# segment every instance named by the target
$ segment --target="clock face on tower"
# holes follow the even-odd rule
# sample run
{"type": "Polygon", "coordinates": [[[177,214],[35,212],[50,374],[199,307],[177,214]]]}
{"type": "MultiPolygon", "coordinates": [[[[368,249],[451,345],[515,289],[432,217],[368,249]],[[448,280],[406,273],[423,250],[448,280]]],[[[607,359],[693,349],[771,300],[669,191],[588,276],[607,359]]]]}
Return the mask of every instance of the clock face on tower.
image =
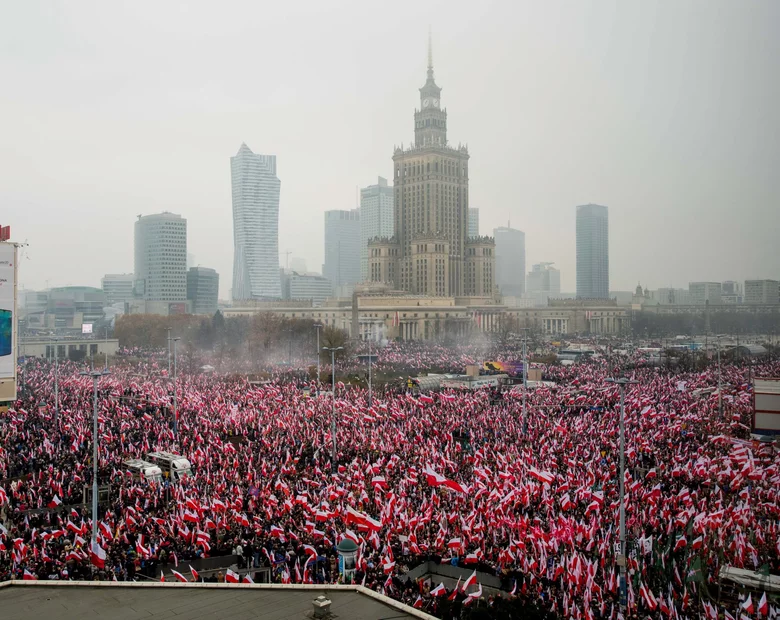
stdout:
{"type": "Polygon", "coordinates": [[[433,99],[433,106],[437,108],[439,107],[439,100],[437,99],[433,99]]]}
{"type": "Polygon", "coordinates": [[[428,108],[431,104],[431,99],[429,98],[427,98],[423,100],[423,106],[424,108],[428,108]]]}

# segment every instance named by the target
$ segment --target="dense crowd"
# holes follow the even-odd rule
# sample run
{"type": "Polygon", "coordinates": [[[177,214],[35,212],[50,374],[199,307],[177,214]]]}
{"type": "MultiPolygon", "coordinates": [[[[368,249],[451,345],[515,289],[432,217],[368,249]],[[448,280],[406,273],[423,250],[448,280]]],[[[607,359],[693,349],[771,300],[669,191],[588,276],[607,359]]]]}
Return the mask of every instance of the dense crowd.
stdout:
{"type": "MultiPolygon", "coordinates": [[[[244,379],[185,373],[177,378],[178,422],[172,422],[170,382],[157,362],[119,366],[99,381],[99,483],[111,485],[110,497],[93,525],[89,508],[82,508],[83,489],[92,484],[92,380],[71,363],[59,364],[59,412],[55,412],[53,369],[41,360],[27,360],[19,401],[0,417],[0,579],[139,579],[158,575],[194,577],[187,564],[198,558],[237,553],[240,567],[269,567],[277,582],[334,582],[339,579],[335,547],[345,536],[359,544],[355,581],[441,616],[452,600],[463,605],[493,605],[478,582],[456,592],[403,580],[403,573],[426,560],[446,562],[498,576],[506,597],[521,597],[562,618],[617,617],[617,542],[619,467],[619,388],[607,382],[607,362],[545,368],[545,377],[557,383],[529,391],[524,416],[519,391],[427,394],[377,393],[370,405],[363,389],[336,388],[337,455],[331,462],[331,398],[288,382],[251,385],[244,379]],[[185,455],[193,464],[193,476],[179,482],[154,484],[129,475],[121,462],[161,449],[185,455]],[[97,555],[90,543],[93,527],[97,530],[97,555]]],[[[685,374],[650,368],[635,370],[626,394],[626,517],[629,545],[629,615],[648,617],[696,617],[710,613],[708,594],[724,565],[780,574],[780,458],[774,448],[750,441],[751,392],[746,367],[725,366],[721,415],[714,370],[685,374]]],[[[392,347],[384,351],[382,364],[401,364],[405,356],[421,367],[443,358],[454,365],[473,360],[469,353],[392,347]]],[[[749,372],[777,377],[780,365],[765,362],[749,372]]]]}

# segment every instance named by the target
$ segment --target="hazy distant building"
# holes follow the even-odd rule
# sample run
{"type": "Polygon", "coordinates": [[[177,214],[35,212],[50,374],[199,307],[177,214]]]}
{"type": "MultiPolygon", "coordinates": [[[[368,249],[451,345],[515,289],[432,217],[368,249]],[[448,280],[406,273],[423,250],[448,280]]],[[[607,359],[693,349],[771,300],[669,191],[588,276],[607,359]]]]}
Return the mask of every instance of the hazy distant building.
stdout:
{"type": "Polygon", "coordinates": [[[693,305],[703,305],[707,304],[714,305],[721,305],[721,286],[720,282],[689,282],[690,303],[693,305]]]}
{"type": "Polygon", "coordinates": [[[289,267],[290,271],[301,273],[307,273],[307,264],[305,259],[298,257],[290,257],[289,267]]]}
{"type": "Polygon", "coordinates": [[[544,306],[547,305],[549,298],[556,298],[560,297],[560,271],[552,266],[554,263],[547,262],[533,265],[531,270],[527,275],[527,297],[534,300],[534,305],[544,306]]]}
{"type": "Polygon", "coordinates": [[[495,257],[496,283],[503,296],[522,297],[525,292],[525,235],[523,231],[507,227],[498,227],[493,230],[495,245],[495,257]]]}
{"type": "Polygon", "coordinates": [[[106,295],[106,303],[110,305],[117,303],[123,303],[129,301],[133,298],[133,292],[135,280],[135,274],[106,274],[101,280],[101,287],[106,295]]]}
{"type": "Polygon", "coordinates": [[[360,271],[361,228],[359,208],[351,210],[333,210],[325,212],[324,257],[323,276],[329,280],[337,297],[351,295],[354,285],[361,280],[360,271]]]}
{"type": "Polygon", "coordinates": [[[441,107],[440,88],[435,84],[432,57],[429,48],[427,79],[420,91],[420,109],[414,112],[414,144],[409,148],[396,147],[393,157],[394,171],[394,237],[374,240],[368,246],[370,282],[390,284],[393,288],[416,295],[490,298],[493,294],[495,281],[495,243],[491,237],[469,237],[468,166],[469,154],[466,146],[451,147],[447,139],[447,111],[441,107]]]}
{"type": "Polygon", "coordinates": [[[392,186],[388,186],[387,179],[378,176],[377,184],[361,189],[360,202],[360,219],[361,235],[360,258],[360,281],[369,281],[368,254],[368,240],[375,238],[391,238],[394,233],[394,213],[393,190],[392,186]]]}
{"type": "Polygon", "coordinates": [[[219,274],[213,269],[199,266],[190,268],[187,273],[187,299],[191,301],[192,309],[192,314],[204,314],[211,315],[215,314],[218,308],[219,282],[219,274]]]}
{"type": "Polygon", "coordinates": [[[314,306],[321,306],[333,293],[330,281],[322,275],[314,273],[305,273],[301,274],[290,270],[282,273],[282,285],[283,299],[288,300],[311,300],[314,306]]]}
{"type": "Polygon", "coordinates": [[[281,299],[281,284],[279,275],[278,224],[279,215],[280,181],[277,176],[276,156],[255,154],[243,143],[235,157],[231,157],[231,170],[234,237],[234,254],[232,295],[234,300],[257,299],[281,299]]]}
{"type": "Polygon", "coordinates": [[[583,299],[605,299],[609,297],[609,254],[608,231],[608,207],[594,204],[578,206],[576,212],[576,277],[577,297],[583,299]]]}
{"type": "Polygon", "coordinates": [[[468,211],[468,230],[467,237],[475,237],[479,236],[479,208],[470,207],[468,211]]]}
{"type": "Polygon", "coordinates": [[[654,297],[660,305],[691,305],[691,300],[690,293],[688,289],[666,287],[662,287],[656,291],[654,297]]]}
{"type": "Polygon", "coordinates": [[[746,280],[744,288],[744,302],[747,304],[776,304],[780,303],[780,283],[776,280],[746,280]]]}
{"type": "Polygon", "coordinates": [[[179,215],[167,212],[139,217],[135,224],[134,244],[135,248],[135,295],[144,300],[164,302],[186,301],[187,221],[179,215]]]}

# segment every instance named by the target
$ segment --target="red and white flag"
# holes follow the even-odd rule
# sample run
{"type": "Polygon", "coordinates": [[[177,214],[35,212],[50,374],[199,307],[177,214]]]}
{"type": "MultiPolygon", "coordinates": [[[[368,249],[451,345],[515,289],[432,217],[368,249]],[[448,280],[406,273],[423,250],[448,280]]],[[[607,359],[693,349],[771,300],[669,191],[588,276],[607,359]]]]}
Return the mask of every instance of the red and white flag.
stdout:
{"type": "Polygon", "coordinates": [[[442,596],[446,593],[446,589],[443,585],[443,583],[441,583],[429,592],[432,597],[438,597],[442,596]]]}
{"type": "Polygon", "coordinates": [[[200,579],[198,572],[190,565],[189,566],[190,570],[193,577],[195,581],[199,581],[200,579]]]}
{"type": "Polygon", "coordinates": [[[26,569],[25,568],[23,575],[23,580],[37,580],[37,577],[30,572],[26,569]]]}
{"type": "Polygon", "coordinates": [[[92,541],[90,551],[90,559],[91,563],[101,569],[105,569],[106,552],[96,541],[92,541]]]}
{"type": "Polygon", "coordinates": [[[465,593],[467,589],[471,586],[475,585],[477,582],[477,575],[475,569],[473,572],[464,583],[461,590],[465,593]]]}
{"type": "Polygon", "coordinates": [[[62,502],[56,493],[53,498],[46,506],[50,509],[54,509],[61,505],[63,503],[62,502]]]}
{"type": "Polygon", "coordinates": [[[230,569],[227,569],[225,577],[225,581],[228,583],[239,583],[239,575],[230,569]]]}
{"type": "Polygon", "coordinates": [[[183,582],[188,582],[188,579],[181,573],[177,571],[172,569],[171,571],[178,581],[183,582]]]}

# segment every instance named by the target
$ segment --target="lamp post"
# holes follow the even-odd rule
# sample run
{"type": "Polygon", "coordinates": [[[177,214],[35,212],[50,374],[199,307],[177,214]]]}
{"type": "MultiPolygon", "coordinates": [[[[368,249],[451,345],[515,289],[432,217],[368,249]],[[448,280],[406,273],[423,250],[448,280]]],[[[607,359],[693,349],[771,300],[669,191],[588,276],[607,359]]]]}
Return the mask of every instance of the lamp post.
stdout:
{"type": "Polygon", "coordinates": [[[337,430],[336,425],[335,396],[335,352],[345,349],[342,345],[339,347],[323,347],[323,351],[329,351],[331,355],[332,393],[332,468],[335,473],[336,469],[336,450],[337,452],[336,433],[337,430]]]}
{"type": "Polygon", "coordinates": [[[173,341],[173,408],[174,430],[174,434],[178,439],[178,427],[177,404],[177,358],[176,354],[177,350],[177,344],[180,339],[181,338],[177,337],[172,339],[173,341]]]}
{"type": "Polygon", "coordinates": [[[522,409],[523,432],[524,436],[527,435],[528,429],[526,401],[527,383],[527,332],[529,328],[525,327],[526,328],[519,328],[519,331],[523,331],[523,355],[522,370],[523,386],[522,409]]]}
{"type": "Polygon", "coordinates": [[[168,355],[168,375],[170,378],[171,370],[171,339],[170,335],[171,331],[171,328],[167,328],[167,333],[168,355]]]}
{"type": "Polygon", "coordinates": [[[719,416],[722,420],[723,414],[722,389],[721,359],[720,350],[720,341],[721,335],[717,335],[717,353],[718,375],[718,404],[719,416]]]}
{"type": "Polygon", "coordinates": [[[58,350],[57,339],[56,336],[53,340],[55,344],[54,345],[55,369],[55,408],[54,415],[55,425],[58,420],[59,408],[58,381],[58,350]]]}
{"type": "Polygon", "coordinates": [[[620,406],[619,436],[620,446],[620,478],[619,482],[620,496],[619,530],[620,542],[620,553],[618,557],[618,562],[620,573],[620,603],[621,609],[624,613],[627,605],[626,564],[626,542],[625,519],[625,390],[627,385],[637,384],[639,382],[623,378],[610,378],[605,381],[619,386],[621,395],[620,406]]]}
{"type": "Polygon", "coordinates": [[[105,345],[104,354],[105,366],[104,370],[108,372],[108,363],[107,359],[108,351],[108,327],[106,327],[105,330],[105,345]]]}
{"type": "Polygon", "coordinates": [[[368,406],[370,407],[372,404],[372,359],[371,342],[373,334],[371,333],[368,339],[368,352],[369,350],[368,359],[368,406]]]}
{"type": "Polygon", "coordinates": [[[316,330],[317,336],[317,378],[316,380],[319,387],[321,369],[320,366],[320,329],[324,326],[320,323],[315,323],[314,326],[316,330]]]}
{"type": "Polygon", "coordinates": [[[98,408],[97,404],[98,392],[98,380],[102,377],[109,375],[110,373],[106,371],[95,371],[94,369],[88,372],[85,371],[80,373],[81,376],[90,376],[93,380],[93,478],[92,501],[92,532],[91,539],[94,544],[96,540],[97,530],[98,488],[98,451],[97,447],[98,431],[98,408]]]}

